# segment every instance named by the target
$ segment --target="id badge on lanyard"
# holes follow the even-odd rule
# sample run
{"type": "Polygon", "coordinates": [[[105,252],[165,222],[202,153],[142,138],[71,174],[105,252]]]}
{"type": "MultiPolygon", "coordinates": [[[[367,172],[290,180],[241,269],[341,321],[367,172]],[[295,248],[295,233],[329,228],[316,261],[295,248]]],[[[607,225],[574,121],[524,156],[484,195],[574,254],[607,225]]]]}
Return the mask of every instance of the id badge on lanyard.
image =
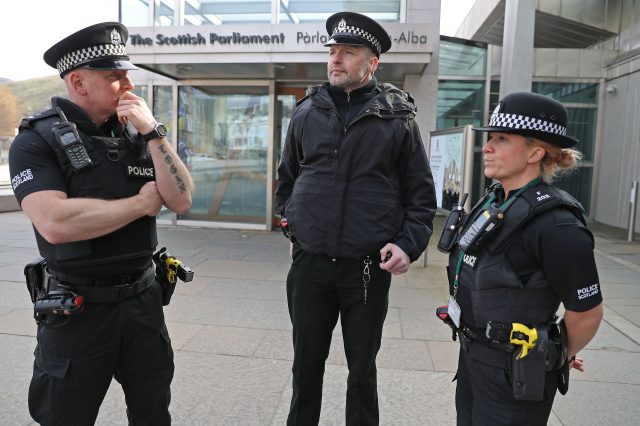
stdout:
{"type": "Polygon", "coordinates": [[[461,309],[457,302],[453,297],[454,296],[450,296],[449,300],[448,309],[448,314],[454,323],[456,327],[460,328],[461,309]]]}

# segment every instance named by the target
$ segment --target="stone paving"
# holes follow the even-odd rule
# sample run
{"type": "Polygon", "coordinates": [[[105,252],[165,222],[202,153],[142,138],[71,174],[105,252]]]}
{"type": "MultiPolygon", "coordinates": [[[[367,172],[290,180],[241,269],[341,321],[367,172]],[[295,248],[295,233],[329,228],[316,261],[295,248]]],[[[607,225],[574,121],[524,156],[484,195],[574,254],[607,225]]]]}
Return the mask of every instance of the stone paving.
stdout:
{"type": "MultiPolygon", "coordinates": [[[[279,232],[269,232],[159,227],[159,242],[195,270],[195,279],[189,283],[181,283],[165,313],[175,353],[175,378],[173,382],[171,411],[175,425],[284,425],[291,394],[291,328],[286,304],[285,281],[289,266],[288,245],[279,232]]],[[[456,367],[458,345],[451,341],[449,330],[434,315],[435,307],[447,301],[447,290],[444,268],[446,257],[435,250],[435,237],[427,252],[427,261],[414,263],[408,273],[393,278],[390,296],[390,306],[378,360],[381,425],[455,425],[453,377],[456,367]]],[[[569,394],[557,398],[549,425],[636,425],[640,412],[640,248],[640,242],[626,243],[626,232],[594,224],[597,260],[605,302],[605,319],[597,336],[581,354],[586,360],[586,373],[573,372],[569,394]]],[[[0,338],[2,373],[0,377],[0,425],[32,425],[27,408],[27,391],[32,369],[35,330],[30,303],[24,285],[23,266],[37,255],[31,225],[21,211],[0,214],[0,338]]],[[[344,425],[344,399],[347,369],[338,325],[326,368],[321,425],[344,425]]],[[[97,421],[97,425],[127,425],[121,385],[114,381],[105,399],[97,421]]]]}

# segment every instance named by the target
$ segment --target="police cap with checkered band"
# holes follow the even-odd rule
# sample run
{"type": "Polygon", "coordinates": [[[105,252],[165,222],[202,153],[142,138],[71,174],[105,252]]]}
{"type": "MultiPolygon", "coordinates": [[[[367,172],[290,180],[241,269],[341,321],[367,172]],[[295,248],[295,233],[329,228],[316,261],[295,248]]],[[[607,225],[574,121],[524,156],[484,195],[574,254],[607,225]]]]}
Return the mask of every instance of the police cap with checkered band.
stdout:
{"type": "Polygon", "coordinates": [[[360,45],[369,47],[377,57],[389,50],[391,46],[391,38],[381,25],[374,20],[364,15],[353,12],[340,12],[330,16],[326,22],[326,28],[329,35],[331,36],[325,46],[330,46],[336,44],[360,45]]]}
{"type": "Polygon", "coordinates": [[[562,148],[570,148],[578,144],[578,139],[566,135],[568,114],[566,108],[559,102],[549,97],[540,94],[528,92],[514,92],[504,97],[498,104],[491,116],[488,126],[472,129],[477,131],[488,132],[500,132],[533,137],[562,148]]]}
{"type": "Polygon", "coordinates": [[[68,72],[78,67],[107,70],[133,70],[137,69],[129,60],[125,48],[128,37],[128,29],[119,22],[104,22],[87,27],[72,34],[55,44],[44,53],[44,61],[49,65],[58,70],[61,78],[68,72]]]}

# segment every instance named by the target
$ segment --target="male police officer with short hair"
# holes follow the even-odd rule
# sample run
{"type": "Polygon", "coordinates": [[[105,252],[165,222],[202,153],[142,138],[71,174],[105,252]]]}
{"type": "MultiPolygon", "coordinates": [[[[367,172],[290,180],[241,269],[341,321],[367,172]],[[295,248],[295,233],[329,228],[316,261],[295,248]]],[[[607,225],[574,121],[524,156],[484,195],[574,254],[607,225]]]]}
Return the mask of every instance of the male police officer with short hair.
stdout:
{"type": "Polygon", "coordinates": [[[432,220],[436,207],[433,181],[415,117],[416,110],[412,97],[390,84],[379,84],[373,75],[377,68],[379,56],[391,47],[391,39],[376,21],[358,13],[342,12],[331,16],[326,23],[329,39],[328,83],[313,88],[309,96],[300,103],[291,120],[280,167],[276,194],[285,232],[291,238],[293,262],[287,280],[287,296],[293,328],[294,359],[293,364],[293,394],[288,419],[290,425],[318,424],[321,407],[324,366],[329,350],[332,333],[339,315],[341,320],[344,345],[349,371],[347,383],[346,420],[347,425],[373,425],[379,423],[375,359],[381,344],[382,330],[388,307],[388,295],[392,274],[404,273],[426,248],[432,229],[432,220]]]}
{"type": "Polygon", "coordinates": [[[118,22],[106,22],[87,27],[58,42],[44,54],[44,61],[57,69],[67,88],[70,99],[52,98],[52,109],[24,120],[10,151],[10,168],[14,193],[33,224],[40,253],[46,260],[46,274],[41,291],[49,295],[69,292],[82,297],[72,299],[79,304],[83,300],[84,310],[75,315],[49,313],[39,318],[33,377],[29,391],[29,407],[32,418],[44,425],[85,425],[94,423],[101,403],[114,376],[123,387],[130,424],[163,425],[172,422],[168,410],[173,369],[173,354],[162,310],[163,293],[152,268],[152,255],[157,243],[155,218],[163,205],[175,212],[185,212],[190,208],[193,185],[187,170],[166,138],[166,128],[155,120],[144,100],[130,92],[134,87],[126,72],[135,69],[124,50],[129,31],[118,22]],[[138,131],[136,137],[128,132],[127,123],[138,131]]]}

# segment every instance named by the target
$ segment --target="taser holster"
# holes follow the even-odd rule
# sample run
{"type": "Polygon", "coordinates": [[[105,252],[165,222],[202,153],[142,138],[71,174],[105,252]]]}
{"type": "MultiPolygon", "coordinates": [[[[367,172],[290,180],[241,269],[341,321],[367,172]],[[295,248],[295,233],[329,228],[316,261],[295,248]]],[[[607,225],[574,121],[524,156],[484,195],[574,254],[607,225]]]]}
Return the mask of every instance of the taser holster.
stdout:
{"type": "Polygon", "coordinates": [[[192,281],[194,275],[193,270],[169,253],[164,246],[153,254],[153,259],[156,269],[155,274],[162,288],[162,302],[164,306],[168,305],[174,292],[178,278],[184,282],[192,281]]]}
{"type": "Polygon", "coordinates": [[[521,347],[513,353],[512,364],[512,385],[513,395],[516,400],[539,401],[543,399],[545,384],[545,378],[547,370],[547,360],[549,348],[549,338],[546,326],[536,326],[537,338],[532,348],[525,352],[525,346],[521,347]]]}

